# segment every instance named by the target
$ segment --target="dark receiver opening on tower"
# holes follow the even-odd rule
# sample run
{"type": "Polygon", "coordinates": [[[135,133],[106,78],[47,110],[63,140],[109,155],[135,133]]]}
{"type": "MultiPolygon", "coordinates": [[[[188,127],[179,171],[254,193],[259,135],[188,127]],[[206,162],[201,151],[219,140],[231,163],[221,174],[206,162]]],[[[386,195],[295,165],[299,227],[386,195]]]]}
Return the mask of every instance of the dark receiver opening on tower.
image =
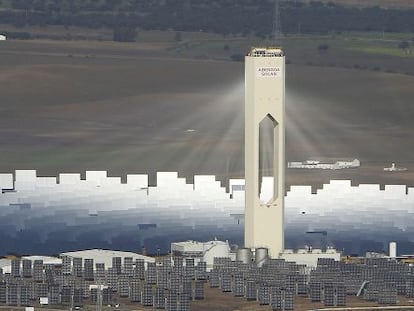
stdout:
{"type": "Polygon", "coordinates": [[[276,172],[277,154],[276,145],[277,147],[277,137],[278,125],[274,118],[269,114],[260,122],[259,129],[259,177],[258,194],[261,204],[271,204],[277,197],[277,185],[278,181],[276,172]],[[272,188],[264,184],[270,184],[273,182],[272,188]],[[270,189],[270,191],[265,191],[265,189],[270,189]]]}

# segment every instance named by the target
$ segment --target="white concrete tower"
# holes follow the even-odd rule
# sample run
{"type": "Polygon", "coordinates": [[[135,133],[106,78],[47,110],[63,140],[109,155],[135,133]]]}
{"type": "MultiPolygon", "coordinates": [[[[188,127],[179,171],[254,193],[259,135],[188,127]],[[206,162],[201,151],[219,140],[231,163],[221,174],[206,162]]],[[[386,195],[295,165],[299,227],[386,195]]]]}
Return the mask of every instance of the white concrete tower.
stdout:
{"type": "Polygon", "coordinates": [[[284,248],[284,214],[285,150],[285,58],[281,48],[253,48],[245,58],[245,184],[245,247],[254,248],[265,247],[269,249],[270,258],[277,258],[284,248]],[[261,183],[259,171],[260,125],[263,120],[273,125],[273,147],[271,151],[271,177],[273,177],[273,197],[267,202],[260,202],[260,187],[261,183]]]}

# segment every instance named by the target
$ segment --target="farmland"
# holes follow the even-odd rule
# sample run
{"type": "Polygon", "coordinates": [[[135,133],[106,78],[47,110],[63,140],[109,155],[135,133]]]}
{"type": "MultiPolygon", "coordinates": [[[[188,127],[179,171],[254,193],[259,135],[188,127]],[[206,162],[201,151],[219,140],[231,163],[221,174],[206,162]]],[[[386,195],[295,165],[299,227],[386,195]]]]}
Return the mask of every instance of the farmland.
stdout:
{"type": "MultiPolygon", "coordinates": [[[[0,172],[10,172],[16,169],[37,169],[40,175],[55,175],[61,172],[83,172],[87,170],[108,170],[110,175],[117,176],[135,172],[149,173],[153,183],[155,171],[175,171],[191,180],[194,174],[214,174],[224,182],[230,177],[243,177],[243,122],[244,118],[243,63],[230,61],[230,56],[247,50],[250,45],[263,43],[237,38],[233,39],[183,33],[183,42],[174,42],[172,34],[160,32],[156,41],[151,34],[143,33],[141,43],[123,43],[88,41],[52,41],[46,40],[8,41],[0,44],[0,92],[2,97],[0,108],[0,172]]],[[[361,45],[363,41],[332,37],[284,38],[288,60],[287,75],[287,161],[314,158],[327,160],[360,158],[363,166],[359,170],[335,172],[288,172],[287,185],[305,183],[320,184],[332,178],[351,178],[354,182],[409,183],[412,179],[412,173],[386,174],[381,169],[392,161],[412,169],[412,133],[414,68],[412,57],[395,57],[374,52],[360,51],[346,43],[361,45]],[[330,48],[322,53],[318,49],[319,44],[327,44],[330,48]]]]}

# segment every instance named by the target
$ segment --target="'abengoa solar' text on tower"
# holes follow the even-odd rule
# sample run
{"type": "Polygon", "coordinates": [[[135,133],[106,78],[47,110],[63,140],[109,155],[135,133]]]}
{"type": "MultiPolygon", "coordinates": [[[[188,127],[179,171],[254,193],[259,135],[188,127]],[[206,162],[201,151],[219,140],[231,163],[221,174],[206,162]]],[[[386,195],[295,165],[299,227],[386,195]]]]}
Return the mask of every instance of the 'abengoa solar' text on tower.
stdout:
{"type": "Polygon", "coordinates": [[[245,247],[255,249],[263,247],[268,248],[270,257],[277,258],[284,248],[284,211],[285,143],[285,59],[282,48],[252,48],[245,58],[245,184],[245,247]],[[273,179],[273,194],[270,200],[266,202],[260,201],[261,173],[259,168],[261,143],[261,122],[267,122],[273,128],[272,135],[270,164],[272,168],[268,173],[273,179]]]}

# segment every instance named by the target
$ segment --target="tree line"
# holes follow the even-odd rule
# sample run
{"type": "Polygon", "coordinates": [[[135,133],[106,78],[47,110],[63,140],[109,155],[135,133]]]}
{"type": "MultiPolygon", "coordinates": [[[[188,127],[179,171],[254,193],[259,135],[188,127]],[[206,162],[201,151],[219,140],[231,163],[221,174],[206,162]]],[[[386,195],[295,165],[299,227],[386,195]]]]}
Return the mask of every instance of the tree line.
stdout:
{"type": "MultiPolygon", "coordinates": [[[[245,35],[252,34],[265,37],[271,34],[273,22],[273,0],[165,0],[0,0],[0,23],[7,24],[12,24],[18,27],[29,25],[37,25],[44,26],[51,25],[80,26],[92,28],[107,27],[133,34],[132,30],[138,29],[151,30],[199,31],[218,33],[224,35],[232,34],[245,35]]],[[[346,7],[339,5],[315,1],[305,2],[298,1],[281,1],[281,29],[284,34],[311,33],[325,34],[333,32],[354,31],[414,32],[414,10],[385,9],[380,7],[360,8],[346,7]]]]}

